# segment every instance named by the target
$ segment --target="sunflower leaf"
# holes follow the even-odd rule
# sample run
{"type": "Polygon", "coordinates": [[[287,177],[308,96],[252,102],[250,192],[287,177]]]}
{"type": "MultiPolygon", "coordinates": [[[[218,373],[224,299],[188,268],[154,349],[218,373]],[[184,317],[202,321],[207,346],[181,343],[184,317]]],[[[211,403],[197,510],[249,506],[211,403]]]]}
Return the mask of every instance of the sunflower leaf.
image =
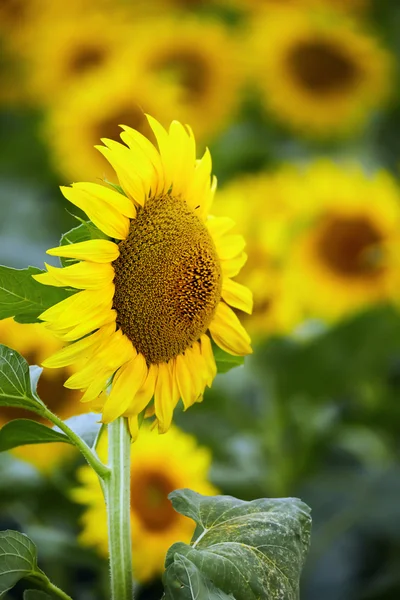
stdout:
{"type": "Polygon", "coordinates": [[[37,553],[35,544],[25,535],[17,531],[8,530],[0,532],[0,597],[9,590],[20,580],[24,578],[28,578],[46,583],[48,580],[46,576],[39,568],[37,564],[37,553]]]}
{"type": "Polygon", "coordinates": [[[174,561],[169,568],[164,582],[166,587],[165,600],[195,600],[203,598],[210,600],[234,600],[233,595],[228,595],[214,586],[214,585],[189,559],[182,555],[176,553],[174,557],[174,561]]]}
{"type": "Polygon", "coordinates": [[[218,346],[213,342],[212,343],[214,356],[216,363],[218,373],[225,373],[236,367],[244,364],[244,357],[232,355],[224,351],[218,346]]]}
{"type": "Polygon", "coordinates": [[[0,345],[0,406],[5,406],[23,408],[42,414],[43,414],[45,407],[44,403],[36,396],[37,371],[33,371],[34,375],[33,380],[33,388],[32,390],[31,373],[27,361],[16,351],[4,345],[0,345]]]}
{"type": "Polygon", "coordinates": [[[64,434],[53,429],[45,425],[29,419],[14,419],[3,426],[0,430],[0,452],[10,450],[16,447],[24,445],[57,442],[62,442],[72,444],[71,440],[64,434]]]}
{"type": "Polygon", "coordinates": [[[164,580],[166,600],[192,600],[194,590],[211,584],[218,588],[210,597],[217,599],[216,592],[220,591],[227,595],[231,594],[237,600],[298,600],[300,575],[309,546],[311,524],[310,509],[297,498],[271,499],[261,499],[247,502],[228,496],[207,497],[186,489],[172,492],[169,496],[176,511],[196,521],[197,526],[191,545],[176,543],[168,550],[164,580]],[[199,578],[189,561],[200,571],[203,579],[199,578]],[[183,564],[182,557],[188,560],[183,564]],[[181,572],[184,566],[186,573],[181,572]]]}
{"type": "MultiPolygon", "coordinates": [[[[60,240],[60,246],[82,242],[95,239],[108,239],[110,238],[99,229],[90,221],[83,221],[80,225],[63,234],[60,240]]],[[[79,261],[75,259],[62,257],[60,260],[62,266],[67,266],[79,261]]]]}
{"type": "Polygon", "coordinates": [[[24,323],[33,323],[39,321],[39,315],[47,309],[74,293],[75,291],[44,285],[34,280],[31,275],[43,273],[43,271],[34,267],[30,267],[21,270],[0,266],[0,320],[10,317],[14,317],[17,322],[24,323]]]}

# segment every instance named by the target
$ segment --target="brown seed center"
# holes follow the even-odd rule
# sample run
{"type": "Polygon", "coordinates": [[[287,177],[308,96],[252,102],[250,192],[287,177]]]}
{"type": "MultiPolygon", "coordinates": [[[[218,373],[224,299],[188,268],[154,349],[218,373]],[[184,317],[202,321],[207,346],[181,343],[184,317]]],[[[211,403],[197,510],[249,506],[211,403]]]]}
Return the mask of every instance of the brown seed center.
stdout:
{"type": "Polygon", "coordinates": [[[196,341],[207,330],[221,297],[222,274],[220,264],[213,241],[205,225],[182,199],[167,195],[147,200],[145,207],[138,210],[136,219],[132,220],[128,237],[119,244],[120,256],[113,264],[115,271],[115,293],[113,305],[117,312],[117,324],[132,342],[137,351],[143,354],[149,364],[164,362],[182,353],[196,341]]]}
{"type": "Polygon", "coordinates": [[[95,69],[103,64],[107,56],[106,48],[93,46],[93,47],[88,46],[86,47],[81,47],[77,48],[76,52],[70,57],[69,68],[70,73],[79,75],[90,72],[93,69],[95,69]]]}
{"type": "Polygon", "coordinates": [[[299,84],[309,93],[321,96],[327,96],[352,89],[359,81],[362,74],[358,65],[339,47],[324,39],[316,39],[300,43],[289,53],[288,60],[289,69],[299,84]]]}
{"type": "Polygon", "coordinates": [[[363,216],[349,218],[329,217],[321,228],[317,242],[317,252],[319,257],[328,267],[341,276],[350,278],[359,277],[375,277],[382,273],[381,252],[382,235],[370,220],[363,216]]]}
{"type": "Polygon", "coordinates": [[[168,494],[175,489],[176,485],[166,476],[158,471],[152,472],[141,472],[132,484],[131,489],[131,507],[146,529],[154,532],[159,531],[163,531],[171,527],[179,517],[173,508],[171,503],[168,499],[168,494]]]}

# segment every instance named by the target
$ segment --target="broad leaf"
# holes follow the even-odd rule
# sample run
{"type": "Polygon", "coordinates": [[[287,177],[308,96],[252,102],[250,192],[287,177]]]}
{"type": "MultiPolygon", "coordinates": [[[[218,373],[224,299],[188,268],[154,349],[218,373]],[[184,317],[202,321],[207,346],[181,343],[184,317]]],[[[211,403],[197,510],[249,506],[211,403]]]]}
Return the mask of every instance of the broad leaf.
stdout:
{"type": "MultiPolygon", "coordinates": [[[[96,239],[108,239],[110,238],[99,229],[90,221],[84,221],[78,226],[63,234],[60,241],[60,246],[96,239]]],[[[64,267],[78,261],[76,259],[66,258],[60,258],[60,262],[64,267]]]]}
{"type": "Polygon", "coordinates": [[[36,547],[32,541],[25,535],[16,531],[7,530],[0,533],[0,597],[20,580],[28,577],[46,581],[47,577],[39,568],[37,564],[37,554],[36,547]]]}
{"type": "MultiPolygon", "coordinates": [[[[79,437],[85,441],[87,445],[91,448],[93,447],[102,426],[100,419],[100,415],[95,413],[89,413],[75,416],[65,421],[65,424],[76,433],[79,437]]],[[[56,426],[53,431],[60,431],[56,426]]]]}
{"type": "Polygon", "coordinates": [[[51,599],[55,597],[50,595],[43,591],[37,590],[26,590],[23,596],[23,600],[53,600],[51,599]]]}
{"type": "Polygon", "coordinates": [[[19,270],[3,266],[0,266],[0,320],[10,317],[14,317],[17,322],[24,323],[31,323],[39,321],[39,315],[48,308],[59,302],[75,292],[61,288],[43,285],[33,279],[32,275],[42,273],[43,271],[34,267],[28,267],[27,269],[19,270]]]}
{"type": "Polygon", "coordinates": [[[0,430],[0,452],[9,450],[22,445],[47,443],[56,442],[72,443],[66,435],[51,428],[43,424],[27,419],[14,419],[3,426],[0,430]]]}
{"type": "Polygon", "coordinates": [[[164,579],[166,598],[181,598],[187,600],[191,598],[191,588],[187,588],[186,595],[174,596],[172,587],[176,585],[176,573],[182,566],[182,556],[198,567],[204,577],[212,582],[220,590],[238,600],[298,600],[300,575],[309,546],[311,524],[310,509],[297,498],[277,499],[261,499],[247,502],[228,496],[206,497],[189,490],[179,490],[169,494],[175,510],[193,519],[197,526],[191,545],[176,543],[168,551],[164,579]]]}
{"type": "Polygon", "coordinates": [[[234,600],[233,595],[228,595],[216,588],[214,584],[202,574],[200,570],[187,558],[179,554],[175,554],[174,561],[167,571],[164,583],[166,588],[165,596],[165,600],[198,600],[202,599],[213,600],[234,600]]]}
{"type": "MultiPolygon", "coordinates": [[[[39,413],[43,413],[44,405],[39,398],[35,395],[36,389],[32,391],[29,366],[25,359],[14,350],[0,344],[0,406],[10,406],[28,409],[39,413]]],[[[37,382],[37,371],[33,369],[33,382],[35,387],[37,382]]]]}
{"type": "Polygon", "coordinates": [[[243,365],[244,361],[244,357],[232,355],[224,351],[218,346],[214,343],[212,343],[214,356],[216,362],[217,368],[218,373],[225,373],[229,371],[233,368],[243,365]]]}

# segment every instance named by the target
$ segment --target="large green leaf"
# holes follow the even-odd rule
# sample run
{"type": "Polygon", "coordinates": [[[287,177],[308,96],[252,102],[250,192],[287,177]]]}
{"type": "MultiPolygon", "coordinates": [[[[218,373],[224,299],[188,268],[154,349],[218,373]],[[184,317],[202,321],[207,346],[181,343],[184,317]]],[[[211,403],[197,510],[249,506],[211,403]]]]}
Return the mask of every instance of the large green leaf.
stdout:
{"type": "Polygon", "coordinates": [[[27,577],[46,581],[47,577],[39,568],[37,564],[37,554],[36,547],[32,541],[25,535],[16,531],[7,530],[0,533],[0,597],[9,590],[20,580],[27,577]]]}
{"type": "Polygon", "coordinates": [[[175,554],[173,562],[168,571],[165,596],[165,600],[198,600],[202,599],[213,600],[234,600],[233,595],[228,595],[216,588],[214,584],[209,579],[203,575],[196,565],[187,558],[179,554],[175,554]]]}
{"type": "Polygon", "coordinates": [[[244,357],[232,355],[224,351],[218,346],[213,342],[212,345],[218,373],[225,373],[229,371],[233,368],[243,365],[244,361],[244,357]]]}
{"type": "MultiPolygon", "coordinates": [[[[108,239],[110,238],[99,229],[90,221],[84,221],[78,226],[63,234],[60,241],[60,246],[82,242],[95,239],[108,239]]],[[[66,258],[60,258],[60,263],[64,266],[77,262],[76,259],[66,258]]]]}
{"type": "Polygon", "coordinates": [[[71,440],[64,434],[53,429],[43,424],[27,419],[15,419],[4,425],[0,430],[0,453],[22,445],[61,442],[72,444],[71,440]]]}
{"type": "Polygon", "coordinates": [[[44,272],[34,267],[29,267],[26,269],[19,270],[3,266],[0,266],[0,320],[10,317],[14,317],[17,322],[24,323],[31,323],[39,321],[39,315],[48,308],[59,302],[75,292],[61,288],[43,285],[33,279],[32,275],[44,272]]]}
{"type": "Polygon", "coordinates": [[[10,406],[28,409],[39,413],[43,413],[44,405],[42,401],[35,395],[38,369],[33,370],[33,391],[32,389],[29,365],[23,357],[14,350],[4,345],[0,345],[0,406],[10,406]]]}
{"type": "MultiPolygon", "coordinates": [[[[236,600],[298,600],[300,575],[309,546],[311,524],[310,509],[297,498],[271,499],[261,499],[247,502],[228,496],[206,497],[189,490],[179,490],[169,494],[175,510],[193,519],[197,526],[191,545],[176,543],[168,550],[164,580],[166,599],[192,599],[190,585],[181,589],[182,595],[176,595],[177,583],[182,576],[182,556],[194,564],[209,581],[226,594],[232,594],[236,600]]],[[[194,569],[186,577],[193,580],[194,569]]]]}

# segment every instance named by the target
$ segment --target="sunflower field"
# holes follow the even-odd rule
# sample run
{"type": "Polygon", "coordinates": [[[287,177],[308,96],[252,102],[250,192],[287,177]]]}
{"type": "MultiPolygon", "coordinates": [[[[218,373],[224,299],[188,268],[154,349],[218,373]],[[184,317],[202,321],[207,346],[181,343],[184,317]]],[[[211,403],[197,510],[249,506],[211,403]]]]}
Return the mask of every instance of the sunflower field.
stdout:
{"type": "Polygon", "coordinates": [[[0,0],[0,599],[17,600],[396,600],[400,599],[400,6],[399,0],[0,0]]]}

